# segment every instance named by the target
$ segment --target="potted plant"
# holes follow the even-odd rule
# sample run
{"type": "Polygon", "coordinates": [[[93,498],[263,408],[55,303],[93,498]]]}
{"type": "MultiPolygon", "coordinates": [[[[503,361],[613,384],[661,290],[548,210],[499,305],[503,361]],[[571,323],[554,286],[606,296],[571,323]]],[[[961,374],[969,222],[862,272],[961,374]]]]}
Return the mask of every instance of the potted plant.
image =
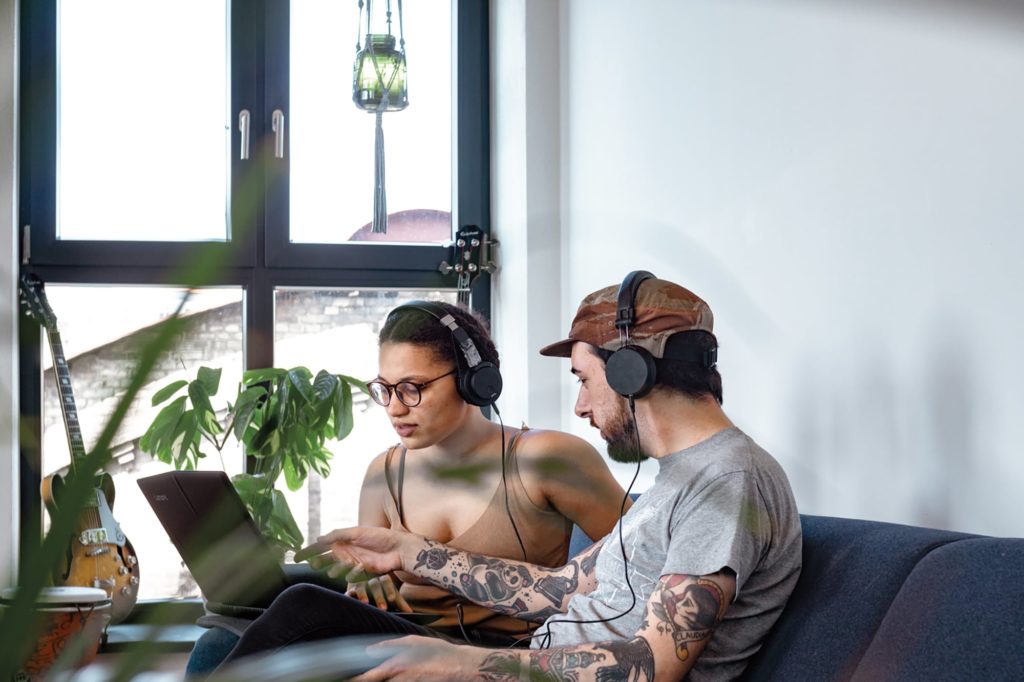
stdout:
{"type": "Polygon", "coordinates": [[[234,401],[229,403],[223,417],[214,409],[212,399],[219,391],[221,370],[201,367],[193,381],[177,380],[160,389],[151,399],[154,406],[170,401],[158,414],[140,441],[140,449],[179,469],[195,469],[199,460],[206,457],[203,447],[211,446],[220,454],[231,437],[241,444],[255,463],[251,471],[231,477],[233,484],[264,536],[282,552],[300,548],[304,540],[284,496],[275,486],[282,472],[289,490],[298,491],[312,470],[325,478],[330,472],[331,451],[326,447],[327,440],[342,440],[351,432],[353,421],[352,386],[367,392],[365,383],[354,378],[321,370],[315,376],[306,367],[257,369],[245,372],[234,401]]]}

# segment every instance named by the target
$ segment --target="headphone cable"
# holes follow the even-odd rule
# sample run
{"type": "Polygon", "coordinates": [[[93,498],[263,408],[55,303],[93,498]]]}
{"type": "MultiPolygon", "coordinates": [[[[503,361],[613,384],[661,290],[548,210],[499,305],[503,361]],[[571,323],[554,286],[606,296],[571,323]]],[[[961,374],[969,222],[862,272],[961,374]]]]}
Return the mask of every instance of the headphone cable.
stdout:
{"type": "Polygon", "coordinates": [[[622,555],[625,581],[631,596],[631,604],[627,609],[618,614],[605,618],[581,620],[557,619],[546,622],[545,632],[533,634],[519,639],[514,642],[513,646],[534,637],[542,637],[542,642],[539,648],[546,649],[551,646],[551,626],[557,623],[592,624],[597,623],[606,623],[624,616],[631,612],[636,605],[637,597],[629,577],[628,559],[625,548],[622,527],[622,517],[624,516],[626,500],[630,498],[630,492],[637,480],[642,462],[640,455],[640,445],[639,430],[635,412],[635,402],[632,396],[628,396],[630,411],[634,427],[637,461],[637,466],[632,479],[623,497],[620,507],[620,516],[618,524],[618,531],[620,550],[622,555]]]}
{"type": "MultiPolygon", "coordinates": [[[[506,442],[504,426],[497,404],[493,403],[490,406],[498,417],[501,434],[501,469],[504,503],[505,509],[522,553],[524,563],[528,563],[527,552],[510,507],[506,471],[506,442]]],[[[464,626],[463,606],[461,602],[456,602],[456,613],[460,630],[466,643],[473,644],[464,626]]],[[[525,625],[529,630],[529,622],[525,625]]],[[[523,641],[524,637],[516,642],[523,641]]]]}

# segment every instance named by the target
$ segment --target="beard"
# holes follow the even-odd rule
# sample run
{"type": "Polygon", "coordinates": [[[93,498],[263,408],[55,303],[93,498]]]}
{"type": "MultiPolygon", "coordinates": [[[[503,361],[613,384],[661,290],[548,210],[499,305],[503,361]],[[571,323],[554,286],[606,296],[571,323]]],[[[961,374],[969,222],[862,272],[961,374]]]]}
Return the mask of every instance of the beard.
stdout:
{"type": "Polygon", "coordinates": [[[639,448],[636,427],[633,417],[623,405],[612,417],[602,431],[602,437],[607,441],[607,451],[610,458],[614,461],[622,463],[636,463],[648,459],[649,455],[639,448]]]}

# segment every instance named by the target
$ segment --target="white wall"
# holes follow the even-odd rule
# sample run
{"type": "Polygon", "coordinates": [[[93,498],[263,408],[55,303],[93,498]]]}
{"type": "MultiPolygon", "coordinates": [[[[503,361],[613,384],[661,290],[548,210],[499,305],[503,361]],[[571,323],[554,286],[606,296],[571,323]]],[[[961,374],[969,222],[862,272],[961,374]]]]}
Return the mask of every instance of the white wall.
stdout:
{"type": "MultiPolygon", "coordinates": [[[[1017,420],[1024,412],[1024,280],[1019,263],[1024,243],[1024,8],[1016,3],[971,2],[756,0],[563,0],[560,39],[564,52],[561,162],[563,203],[560,295],[563,333],[581,296],[640,267],[684,284],[707,298],[716,315],[727,413],[784,464],[803,512],[879,519],[994,534],[1024,536],[1024,466],[1017,420]]],[[[562,382],[563,427],[587,433],[570,414],[574,387],[562,382]]]]}
{"type": "Polygon", "coordinates": [[[492,141],[492,230],[501,244],[496,253],[502,266],[494,280],[494,310],[498,312],[492,326],[501,357],[505,388],[499,405],[508,424],[517,426],[524,422],[534,428],[558,428],[561,421],[559,366],[552,362],[540,363],[528,352],[550,342],[552,333],[561,328],[561,190],[560,173],[559,4],[552,0],[495,0],[491,2],[492,141]]]}
{"type": "Polygon", "coordinates": [[[16,261],[17,257],[16,202],[16,58],[16,0],[0,0],[0,587],[13,583],[18,536],[17,452],[16,425],[18,384],[18,367],[14,350],[16,343],[16,261]]]}

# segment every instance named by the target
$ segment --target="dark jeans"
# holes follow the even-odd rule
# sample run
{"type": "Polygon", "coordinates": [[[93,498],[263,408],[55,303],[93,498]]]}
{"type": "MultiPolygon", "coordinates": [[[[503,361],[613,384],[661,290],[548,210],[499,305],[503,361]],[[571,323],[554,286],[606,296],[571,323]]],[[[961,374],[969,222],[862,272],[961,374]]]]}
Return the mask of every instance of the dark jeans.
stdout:
{"type": "Polygon", "coordinates": [[[277,597],[266,611],[251,624],[225,659],[223,664],[254,653],[275,651],[292,644],[353,635],[392,634],[396,636],[413,635],[439,636],[438,632],[399,617],[332,590],[309,584],[299,584],[288,588],[277,597]]]}

